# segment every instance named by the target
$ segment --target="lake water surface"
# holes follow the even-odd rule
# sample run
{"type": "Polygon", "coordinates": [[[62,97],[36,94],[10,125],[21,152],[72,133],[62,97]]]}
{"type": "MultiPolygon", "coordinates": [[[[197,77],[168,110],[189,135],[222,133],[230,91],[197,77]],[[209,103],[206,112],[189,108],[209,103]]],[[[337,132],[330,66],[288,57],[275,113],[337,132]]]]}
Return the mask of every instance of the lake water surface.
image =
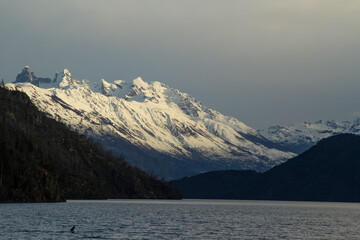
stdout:
{"type": "Polygon", "coordinates": [[[65,203],[15,204],[0,204],[0,239],[272,239],[360,239],[360,203],[289,202],[267,201],[194,200],[169,201],[165,200],[109,200],[107,201],[69,201],[65,203]],[[70,233],[70,228],[75,225],[75,233],[70,233]]]}

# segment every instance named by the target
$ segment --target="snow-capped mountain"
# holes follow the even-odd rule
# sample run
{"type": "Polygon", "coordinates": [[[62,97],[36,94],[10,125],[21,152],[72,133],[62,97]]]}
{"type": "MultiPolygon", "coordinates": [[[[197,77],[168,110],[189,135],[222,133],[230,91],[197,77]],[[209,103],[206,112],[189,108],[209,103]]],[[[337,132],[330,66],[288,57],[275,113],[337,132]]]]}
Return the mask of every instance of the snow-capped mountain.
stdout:
{"type": "MultiPolygon", "coordinates": [[[[256,131],[233,117],[225,116],[218,112],[206,107],[187,94],[171,88],[159,82],[148,83],[139,78],[129,82],[118,80],[111,83],[103,79],[98,83],[93,83],[86,80],[76,80],[66,68],[63,72],[56,74],[54,79],[50,81],[37,81],[36,85],[26,80],[26,76],[17,77],[22,80],[7,84],[7,88],[20,90],[26,93],[40,110],[47,113],[52,117],[70,126],[73,130],[91,137],[118,155],[122,155],[130,162],[165,178],[176,178],[211,170],[228,169],[253,169],[262,171],[280,163],[293,156],[293,153],[278,150],[274,144],[263,137],[256,131]]],[[[27,77],[31,72],[27,66],[23,71],[27,77]]]]}
{"type": "Polygon", "coordinates": [[[297,153],[301,153],[314,145],[319,141],[324,138],[325,138],[343,133],[350,133],[358,135],[360,134],[360,119],[356,119],[352,121],[343,121],[339,122],[335,121],[324,121],[320,120],[313,123],[309,122],[305,122],[297,124],[293,124],[284,126],[272,126],[265,130],[258,131],[264,136],[270,140],[277,143],[282,145],[289,151],[297,153]]]}

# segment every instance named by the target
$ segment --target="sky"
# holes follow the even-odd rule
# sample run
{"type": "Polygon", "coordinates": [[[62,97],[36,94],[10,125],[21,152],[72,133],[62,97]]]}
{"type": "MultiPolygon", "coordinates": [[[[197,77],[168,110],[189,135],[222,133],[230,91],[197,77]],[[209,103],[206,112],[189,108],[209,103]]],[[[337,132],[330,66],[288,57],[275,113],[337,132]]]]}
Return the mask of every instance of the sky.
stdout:
{"type": "Polygon", "coordinates": [[[293,0],[132,0],[31,0],[0,0],[0,77],[7,82],[13,81],[24,66],[29,65],[37,77],[53,77],[55,72],[67,68],[75,78],[99,82],[102,77],[109,82],[119,79],[129,81],[139,76],[146,82],[158,81],[189,94],[207,106],[227,115],[235,117],[249,126],[258,129],[274,125],[321,120],[350,120],[360,115],[360,0],[293,0]]]}

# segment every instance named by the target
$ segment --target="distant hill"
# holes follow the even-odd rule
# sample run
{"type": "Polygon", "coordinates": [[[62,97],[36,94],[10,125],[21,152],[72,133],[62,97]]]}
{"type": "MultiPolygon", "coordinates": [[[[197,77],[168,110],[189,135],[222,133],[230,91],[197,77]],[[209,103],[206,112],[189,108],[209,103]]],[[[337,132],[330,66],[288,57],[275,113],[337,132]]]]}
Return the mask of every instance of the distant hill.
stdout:
{"type": "Polygon", "coordinates": [[[34,106],[26,94],[16,91],[10,91],[0,87],[0,202],[44,202],[63,201],[67,199],[139,198],[180,198],[179,193],[173,190],[165,182],[160,181],[141,170],[130,166],[123,159],[114,157],[111,153],[103,150],[99,144],[90,141],[84,136],[71,131],[65,125],[47,117],[34,106]]]}
{"type": "Polygon", "coordinates": [[[172,186],[177,189],[182,193],[184,198],[254,199],[265,200],[289,200],[312,201],[349,201],[360,202],[360,136],[348,134],[342,134],[321,140],[317,145],[300,155],[263,173],[258,173],[251,171],[223,171],[206,173],[178,180],[172,182],[172,186]]]}

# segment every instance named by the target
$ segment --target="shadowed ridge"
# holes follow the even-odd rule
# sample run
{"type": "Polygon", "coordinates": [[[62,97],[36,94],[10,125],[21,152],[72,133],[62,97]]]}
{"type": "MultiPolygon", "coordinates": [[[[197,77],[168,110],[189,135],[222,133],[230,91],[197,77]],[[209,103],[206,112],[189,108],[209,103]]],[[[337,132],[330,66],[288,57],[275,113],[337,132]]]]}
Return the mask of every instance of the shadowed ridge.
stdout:
{"type": "Polygon", "coordinates": [[[342,134],[321,140],[317,145],[300,155],[263,173],[259,173],[242,171],[224,171],[201,174],[191,177],[178,180],[171,183],[173,187],[177,189],[182,193],[184,198],[213,198],[236,199],[280,200],[321,201],[348,201],[360,202],[360,136],[349,134],[342,134]]]}

